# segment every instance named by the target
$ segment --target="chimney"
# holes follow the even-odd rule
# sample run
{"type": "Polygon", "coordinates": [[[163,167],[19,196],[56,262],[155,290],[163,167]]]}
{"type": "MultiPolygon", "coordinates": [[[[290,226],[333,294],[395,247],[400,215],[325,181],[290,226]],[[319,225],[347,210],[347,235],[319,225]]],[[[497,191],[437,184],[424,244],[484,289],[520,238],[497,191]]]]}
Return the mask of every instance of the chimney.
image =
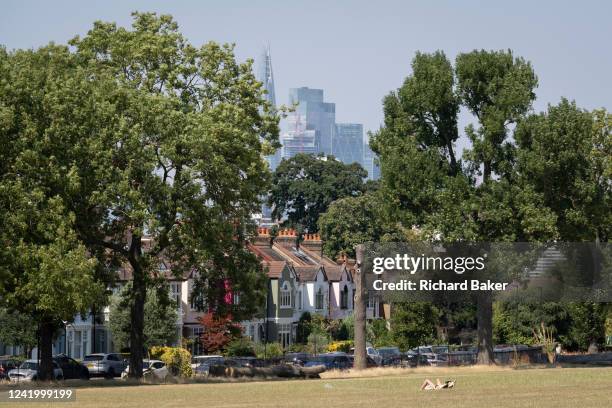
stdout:
{"type": "Polygon", "coordinates": [[[300,245],[310,251],[320,254],[322,250],[322,243],[319,233],[315,234],[304,234],[303,238],[304,238],[300,245]]]}
{"type": "Polygon", "coordinates": [[[295,229],[284,229],[279,231],[277,236],[275,239],[275,243],[281,246],[288,248],[292,248],[296,246],[297,239],[297,235],[295,229]]]}
{"type": "Polygon", "coordinates": [[[268,228],[263,227],[259,227],[257,232],[257,236],[253,239],[253,245],[259,247],[270,247],[271,245],[269,230],[268,228]]]}

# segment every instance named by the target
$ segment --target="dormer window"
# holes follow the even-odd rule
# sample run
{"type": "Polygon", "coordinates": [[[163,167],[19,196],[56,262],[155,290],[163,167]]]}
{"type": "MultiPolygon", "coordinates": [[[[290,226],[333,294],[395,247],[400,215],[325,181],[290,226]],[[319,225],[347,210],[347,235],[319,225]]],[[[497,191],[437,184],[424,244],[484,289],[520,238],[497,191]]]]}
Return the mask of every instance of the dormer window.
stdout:
{"type": "Polygon", "coordinates": [[[283,308],[291,308],[292,304],[291,293],[291,288],[288,282],[286,280],[281,287],[280,296],[280,307],[283,308]]]}

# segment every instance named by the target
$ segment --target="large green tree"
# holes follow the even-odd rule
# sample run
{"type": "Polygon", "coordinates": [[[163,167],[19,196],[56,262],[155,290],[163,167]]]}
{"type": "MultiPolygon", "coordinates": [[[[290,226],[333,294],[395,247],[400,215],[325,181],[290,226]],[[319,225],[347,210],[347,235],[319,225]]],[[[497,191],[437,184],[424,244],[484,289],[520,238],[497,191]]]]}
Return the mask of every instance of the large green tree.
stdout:
{"type": "Polygon", "coordinates": [[[37,322],[30,316],[15,310],[10,310],[3,308],[0,311],[0,326],[3,330],[0,330],[0,344],[22,347],[24,356],[29,358],[29,351],[33,349],[37,343],[37,322]]]}
{"type": "MultiPolygon", "coordinates": [[[[3,135],[2,154],[17,158],[1,164],[2,176],[9,180],[16,172],[10,165],[23,166],[41,187],[40,199],[30,199],[25,192],[36,191],[28,185],[15,187],[24,208],[40,205],[41,215],[58,219],[37,228],[51,236],[44,243],[49,251],[31,256],[30,269],[44,271],[47,254],[49,268],[80,277],[78,281],[49,279],[50,272],[43,273],[37,285],[73,285],[53,290],[54,297],[68,296],[71,301],[62,303],[66,315],[91,305],[95,298],[84,289],[96,287],[88,275],[108,284],[119,265],[132,279],[130,377],[141,377],[144,339],[144,307],[148,288],[164,278],[159,265],[165,260],[178,277],[193,272],[206,284],[199,285],[210,308],[232,307],[224,299],[229,286],[241,294],[240,311],[248,312],[263,302],[265,276],[258,261],[246,251],[243,242],[250,232],[250,214],[259,209],[261,193],[268,190],[270,178],[263,156],[277,147],[278,117],[263,97],[265,92],[252,73],[252,61],[237,63],[232,46],[209,43],[197,48],[185,41],[172,17],[135,13],[131,29],[97,21],[85,37],[71,40],[72,52],[64,47],[51,47],[35,52],[3,53],[2,62],[2,111],[3,135]],[[16,60],[27,56],[26,63],[16,60]],[[87,254],[98,259],[97,265],[87,254]],[[74,290],[79,296],[69,296],[74,290]]],[[[28,225],[35,225],[36,213],[28,225]]]]}
{"type": "MultiPolygon", "coordinates": [[[[147,350],[154,346],[165,346],[172,345],[177,339],[177,331],[178,307],[174,301],[169,298],[167,285],[162,285],[157,288],[148,288],[147,297],[144,308],[144,340],[143,347],[147,350]]],[[[130,291],[132,285],[127,285],[117,294],[112,296],[110,304],[109,325],[115,347],[122,350],[130,347],[131,319],[130,313],[132,298],[130,291]]]]}
{"type": "MultiPolygon", "coordinates": [[[[543,198],[532,187],[519,184],[513,176],[514,145],[507,139],[511,128],[530,108],[537,80],[530,64],[506,51],[475,51],[458,55],[454,69],[442,53],[418,54],[413,61],[413,72],[398,91],[391,94],[384,99],[385,122],[372,142],[373,149],[380,155],[382,178],[381,190],[389,219],[408,228],[415,227],[423,232],[422,238],[446,242],[463,241],[525,241],[550,239],[556,235],[554,214],[543,206],[543,198]],[[466,106],[476,119],[477,125],[469,125],[466,132],[473,146],[465,152],[462,161],[455,159],[453,146],[458,134],[456,126],[459,103],[466,106]]],[[[479,362],[492,363],[492,300],[490,294],[484,293],[477,299],[479,362]]]]}
{"type": "Polygon", "coordinates": [[[318,224],[323,243],[324,253],[333,258],[342,253],[350,257],[355,257],[355,246],[367,242],[375,242],[380,241],[386,232],[391,230],[385,223],[380,213],[380,197],[374,193],[366,194],[356,197],[347,197],[335,201],[329,206],[328,210],[319,217],[318,224]]]}
{"type": "Polygon", "coordinates": [[[66,103],[67,96],[76,100],[86,95],[95,95],[103,83],[93,83],[83,71],[76,68],[74,58],[66,47],[50,45],[37,50],[7,52],[0,48],[0,226],[0,298],[3,307],[30,317],[38,328],[40,339],[41,379],[52,379],[52,341],[55,330],[78,313],[87,313],[90,304],[102,301],[104,287],[96,279],[101,266],[89,254],[75,231],[77,217],[65,195],[77,190],[80,183],[79,170],[75,163],[79,159],[67,160],[73,150],[81,147],[74,129],[62,126],[71,118],[86,116],[90,106],[66,103]]]}
{"type": "Polygon", "coordinates": [[[272,215],[277,219],[287,218],[287,223],[306,230],[311,233],[318,231],[318,221],[320,214],[324,213],[332,202],[340,198],[358,196],[365,190],[364,183],[367,172],[357,163],[345,164],[337,160],[332,156],[317,156],[305,154],[299,154],[291,158],[283,160],[274,172],[271,192],[269,202],[273,209],[272,215]]]}

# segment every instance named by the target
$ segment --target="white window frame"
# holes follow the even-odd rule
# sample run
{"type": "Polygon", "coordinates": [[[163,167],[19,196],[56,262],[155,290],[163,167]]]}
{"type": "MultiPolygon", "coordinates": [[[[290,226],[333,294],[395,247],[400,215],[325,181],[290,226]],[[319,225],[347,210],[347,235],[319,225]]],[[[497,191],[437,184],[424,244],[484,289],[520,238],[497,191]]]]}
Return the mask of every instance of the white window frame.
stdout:
{"type": "Polygon", "coordinates": [[[288,309],[292,307],[292,303],[291,288],[288,282],[286,281],[285,281],[282,286],[280,292],[279,300],[280,308],[283,309],[288,309]]]}

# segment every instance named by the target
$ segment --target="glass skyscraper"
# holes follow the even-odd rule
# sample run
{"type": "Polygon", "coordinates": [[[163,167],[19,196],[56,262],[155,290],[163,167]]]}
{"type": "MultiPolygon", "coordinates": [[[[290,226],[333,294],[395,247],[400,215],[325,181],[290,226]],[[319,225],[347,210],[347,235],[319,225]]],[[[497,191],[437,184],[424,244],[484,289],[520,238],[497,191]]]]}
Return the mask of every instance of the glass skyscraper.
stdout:
{"type": "MultiPolygon", "coordinates": [[[[267,92],[265,98],[275,109],[276,104],[274,80],[270,50],[269,46],[266,46],[258,59],[257,72],[257,77],[258,81],[262,82],[264,88],[267,92]]],[[[278,165],[281,159],[281,151],[279,148],[274,155],[266,156],[266,159],[272,171],[274,171],[278,165]]]]}
{"type": "Polygon", "coordinates": [[[347,123],[338,123],[332,139],[332,155],[347,165],[355,162],[363,164],[364,154],[363,124],[347,123]]]}
{"type": "Polygon", "coordinates": [[[375,153],[371,149],[369,145],[369,141],[367,137],[364,140],[363,148],[364,146],[363,164],[362,164],[368,173],[368,180],[378,180],[380,177],[380,168],[376,162],[377,157],[375,153]]]}
{"type": "MultiPolygon", "coordinates": [[[[306,87],[294,88],[289,90],[289,103],[291,107],[296,103],[295,111],[290,116],[288,133],[298,130],[292,127],[292,123],[298,123],[305,126],[304,132],[315,131],[315,153],[323,153],[327,155],[332,154],[332,142],[335,129],[335,104],[324,102],[324,94],[322,89],[313,89],[306,87]],[[292,115],[295,119],[290,119],[292,115]]],[[[292,157],[283,155],[283,158],[292,157]]]]}

